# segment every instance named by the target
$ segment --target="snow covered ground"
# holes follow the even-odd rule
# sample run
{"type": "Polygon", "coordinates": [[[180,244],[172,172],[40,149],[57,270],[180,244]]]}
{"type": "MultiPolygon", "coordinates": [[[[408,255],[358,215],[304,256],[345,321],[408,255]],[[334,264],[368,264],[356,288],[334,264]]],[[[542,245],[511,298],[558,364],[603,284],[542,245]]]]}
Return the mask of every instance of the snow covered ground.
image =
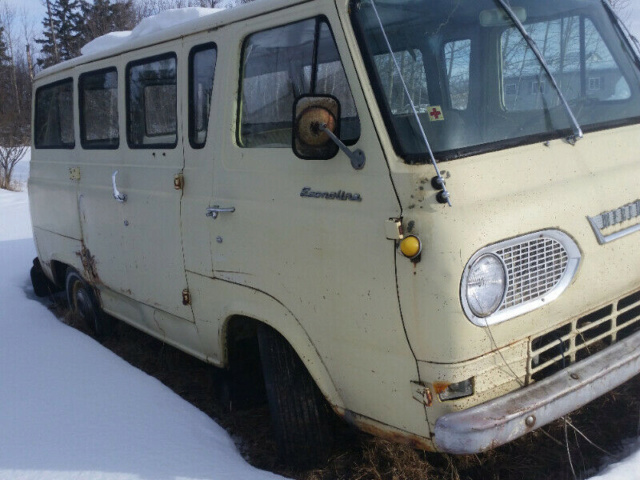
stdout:
{"type": "MultiPolygon", "coordinates": [[[[249,480],[283,478],[253,468],[243,460],[227,433],[210,418],[153,378],[133,367],[89,337],[61,323],[33,293],[29,278],[30,263],[35,256],[26,190],[22,192],[0,192],[0,480],[172,480],[238,479],[249,480]]],[[[640,476],[640,441],[630,440],[628,457],[620,463],[609,466],[590,480],[637,480],[640,476]]],[[[28,175],[28,160],[18,165],[20,175],[28,175]]]]}
{"type": "Polygon", "coordinates": [[[61,323],[33,293],[28,273],[35,253],[31,230],[26,189],[17,193],[0,190],[0,480],[92,480],[247,479],[251,480],[283,478],[253,468],[241,457],[229,435],[209,417],[182,399],[155,379],[136,369],[89,337],[61,323]]]}

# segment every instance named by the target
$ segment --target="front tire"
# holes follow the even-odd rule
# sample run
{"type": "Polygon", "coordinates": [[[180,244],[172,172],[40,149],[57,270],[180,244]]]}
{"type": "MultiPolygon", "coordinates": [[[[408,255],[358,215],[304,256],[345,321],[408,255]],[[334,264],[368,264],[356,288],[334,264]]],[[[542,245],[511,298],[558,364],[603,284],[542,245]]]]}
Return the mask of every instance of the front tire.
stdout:
{"type": "Polygon", "coordinates": [[[280,459],[287,464],[299,468],[310,468],[326,461],[333,445],[334,434],[332,413],[323,396],[304,365],[288,342],[276,330],[261,324],[258,328],[258,338],[268,400],[276,443],[280,459]]]}
{"type": "Polygon", "coordinates": [[[76,270],[69,268],[66,275],[65,287],[69,309],[72,315],[81,319],[97,338],[104,338],[110,335],[113,330],[113,320],[101,311],[95,294],[93,288],[88,285],[76,270]]]}

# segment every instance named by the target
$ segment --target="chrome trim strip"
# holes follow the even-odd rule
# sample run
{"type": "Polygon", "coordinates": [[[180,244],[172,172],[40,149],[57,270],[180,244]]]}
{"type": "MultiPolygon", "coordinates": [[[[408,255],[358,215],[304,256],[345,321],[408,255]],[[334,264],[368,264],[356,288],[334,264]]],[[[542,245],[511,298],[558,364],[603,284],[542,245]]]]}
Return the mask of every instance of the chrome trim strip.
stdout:
{"type": "Polygon", "coordinates": [[[485,403],[462,411],[446,414],[437,420],[435,428],[435,445],[439,451],[460,454],[470,454],[485,451],[506,443],[547,424],[575,410],[615,388],[640,372],[640,351],[637,347],[640,342],[640,331],[624,340],[608,348],[541,381],[485,403]]]}
{"type": "Polygon", "coordinates": [[[640,199],[615,209],[592,217],[586,216],[595,234],[598,241],[601,245],[608,243],[638,231],[640,231],[640,224],[634,225],[608,235],[603,235],[602,230],[619,225],[627,221],[635,219],[640,217],[640,199]]]}
{"type": "Polygon", "coordinates": [[[640,231],[640,224],[637,224],[624,229],[606,236],[602,234],[597,222],[600,216],[596,217],[587,217],[588,220],[595,234],[599,244],[602,245],[606,244],[631,234],[640,231]]]}

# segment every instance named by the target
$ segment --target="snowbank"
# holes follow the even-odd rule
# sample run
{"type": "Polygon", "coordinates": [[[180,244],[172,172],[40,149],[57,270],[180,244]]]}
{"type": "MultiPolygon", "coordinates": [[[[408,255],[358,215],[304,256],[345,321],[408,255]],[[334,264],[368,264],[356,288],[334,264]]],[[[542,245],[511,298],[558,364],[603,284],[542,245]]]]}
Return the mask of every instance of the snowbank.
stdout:
{"type": "Polygon", "coordinates": [[[94,480],[245,479],[252,480],[281,478],[273,474],[257,470],[246,463],[225,431],[206,415],[179,397],[155,379],[136,369],[89,337],[61,323],[33,294],[28,272],[36,252],[32,240],[26,191],[17,193],[0,190],[0,387],[0,478],[4,480],[94,480]]]}

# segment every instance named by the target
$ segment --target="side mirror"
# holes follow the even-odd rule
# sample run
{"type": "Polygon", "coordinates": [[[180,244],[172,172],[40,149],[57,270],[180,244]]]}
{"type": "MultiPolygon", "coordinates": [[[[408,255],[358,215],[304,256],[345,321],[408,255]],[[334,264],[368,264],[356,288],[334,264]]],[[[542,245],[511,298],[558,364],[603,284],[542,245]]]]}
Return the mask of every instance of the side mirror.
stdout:
{"type": "Polygon", "coordinates": [[[292,145],[294,153],[300,158],[307,160],[326,160],[332,158],[341,150],[345,153],[350,160],[352,167],[357,170],[363,169],[366,162],[366,157],[363,151],[359,149],[352,151],[339,139],[340,115],[340,102],[333,96],[306,95],[298,98],[294,105],[294,115],[292,145]]]}
{"type": "Polygon", "coordinates": [[[306,95],[298,98],[294,105],[294,116],[292,146],[294,152],[299,158],[307,160],[327,160],[332,158],[338,153],[339,148],[328,135],[327,130],[339,137],[340,104],[338,100],[330,96],[306,95]]]}

